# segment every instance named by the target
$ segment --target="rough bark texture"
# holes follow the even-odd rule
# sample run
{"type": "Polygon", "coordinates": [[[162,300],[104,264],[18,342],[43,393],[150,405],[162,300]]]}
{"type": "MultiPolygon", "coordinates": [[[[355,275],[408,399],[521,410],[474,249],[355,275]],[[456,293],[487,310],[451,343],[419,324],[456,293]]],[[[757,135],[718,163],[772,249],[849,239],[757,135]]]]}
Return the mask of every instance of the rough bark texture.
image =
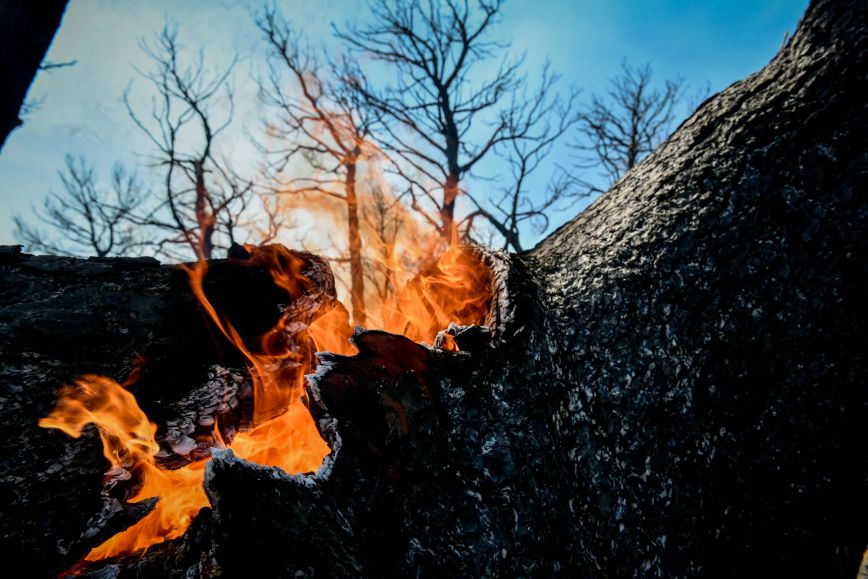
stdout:
{"type": "MultiPolygon", "coordinates": [[[[0,551],[4,560],[37,576],[54,575],[72,565],[91,548],[144,514],[140,505],[123,508],[115,497],[101,497],[103,474],[108,468],[98,436],[92,428],[78,441],[56,431],[39,428],[36,422],[53,408],[59,388],[82,373],[103,374],[121,382],[134,372],[139,375],[131,389],[148,417],[160,426],[157,436],[164,449],[161,458],[166,466],[179,466],[209,453],[206,443],[190,446],[196,436],[214,430],[206,418],[220,413],[221,431],[228,437],[250,419],[250,388],[237,369],[233,374],[224,368],[245,368],[241,358],[208,321],[189,288],[186,274],[176,267],[161,266],[153,259],[35,257],[17,253],[17,248],[5,248],[0,255],[0,415],[6,434],[0,446],[0,491],[4,515],[0,520],[0,551]]],[[[274,285],[267,270],[236,260],[212,262],[203,287],[211,300],[250,343],[274,325],[286,300],[285,292],[274,285]]],[[[334,305],[334,281],[324,260],[300,253],[308,262],[307,270],[315,283],[314,302],[328,309],[334,305]]]]}
{"type": "Polygon", "coordinates": [[[767,67],[709,100],[666,143],[582,215],[546,240],[524,259],[540,281],[546,311],[546,334],[554,337],[557,403],[554,422],[575,488],[571,558],[587,574],[630,575],[639,570],[650,575],[853,576],[868,539],[868,502],[868,395],[866,391],[868,210],[866,203],[866,109],[864,95],[868,57],[865,2],[814,2],[791,41],[767,67]]]}
{"type": "Polygon", "coordinates": [[[39,2],[17,2],[13,0],[0,2],[0,76],[3,80],[3,88],[0,92],[0,150],[11,131],[22,123],[19,115],[29,88],[39,69],[58,28],[68,0],[43,0],[39,2]]]}
{"type": "MultiPolygon", "coordinates": [[[[495,298],[486,328],[452,326],[447,331],[461,351],[448,352],[377,331],[356,332],[357,357],[325,354],[310,384],[313,414],[333,451],[317,473],[292,475],[236,459],[230,450],[219,451],[206,469],[205,486],[212,508],[202,510],[187,535],[146,552],[89,568],[97,577],[242,576],[792,576],[853,577],[868,539],[868,395],[865,386],[868,209],[863,201],[867,155],[864,93],[868,54],[864,2],[814,1],[792,40],[765,69],[710,99],[660,148],[589,209],[529,253],[518,256],[482,253],[495,278],[495,298]]],[[[65,261],[54,258],[11,257],[3,275],[19,281],[2,298],[3,409],[22,404],[3,450],[3,492],[26,493],[28,501],[1,521],[7,545],[40,545],[32,554],[50,558],[39,571],[60,571],[81,553],[88,517],[98,511],[101,463],[94,440],[73,441],[25,426],[49,410],[58,381],[42,384],[46,373],[67,379],[81,370],[60,337],[73,333],[72,350],[91,344],[110,375],[125,351],[118,328],[130,328],[143,346],[181,331],[171,317],[95,321],[87,332],[61,326],[68,317],[86,318],[79,304],[96,295],[101,313],[118,275],[127,277],[115,315],[132,317],[152,281],[170,277],[164,268],[117,260],[65,261]],[[51,512],[65,501],[31,485],[52,477],[65,477],[82,510],[71,521],[51,512]],[[107,269],[76,280],[78,269],[32,273],[49,262],[107,269]],[[47,326],[54,334],[32,341],[47,326]],[[68,464],[45,473],[44,464],[68,464]]],[[[160,288],[154,308],[180,298],[160,288]]],[[[125,511],[112,520],[128,520],[137,514],[125,511]]],[[[199,372],[181,381],[203,383],[199,372]]]]}

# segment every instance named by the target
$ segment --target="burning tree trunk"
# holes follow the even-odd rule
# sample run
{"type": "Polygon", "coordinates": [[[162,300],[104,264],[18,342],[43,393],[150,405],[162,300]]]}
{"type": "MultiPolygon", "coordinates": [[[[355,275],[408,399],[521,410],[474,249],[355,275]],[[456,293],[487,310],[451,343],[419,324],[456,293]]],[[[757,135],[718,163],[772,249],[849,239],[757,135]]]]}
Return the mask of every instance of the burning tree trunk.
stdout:
{"type": "MultiPolygon", "coordinates": [[[[316,474],[293,475],[236,459],[231,449],[218,451],[206,468],[204,486],[210,502],[184,536],[103,566],[98,576],[490,575],[644,576],[854,576],[865,544],[868,482],[868,396],[865,392],[867,214],[860,195],[864,190],[866,112],[861,91],[868,58],[865,7],[857,1],[814,1],[792,40],[765,69],[712,98],[662,146],[588,210],[526,255],[483,254],[493,276],[494,300],[485,328],[452,326],[428,349],[399,336],[374,331],[355,334],[358,356],[325,355],[310,382],[311,411],[332,451],[316,474]]],[[[87,519],[99,510],[101,460],[92,439],[73,443],[32,426],[48,410],[58,377],[79,371],[73,352],[64,352],[56,333],[34,342],[45,330],[63,332],[78,311],[76,291],[118,311],[125,329],[151,299],[145,287],[176,300],[167,270],[130,261],[102,260],[88,264],[105,270],[79,276],[80,261],[10,257],[3,277],[21,280],[3,291],[3,409],[9,435],[4,444],[2,488],[27,500],[2,519],[7,555],[40,554],[40,570],[62,570],[98,539],[84,536],[87,519]],[[66,512],[60,488],[81,505],[65,521],[51,512],[66,512]],[[15,327],[17,311],[30,317],[15,327]]],[[[183,328],[162,313],[159,324],[146,317],[130,338],[148,345],[183,328]]],[[[101,341],[89,356],[112,374],[119,344],[101,341]]],[[[118,339],[122,334],[109,314],[95,329],[118,339]]],[[[125,511],[95,534],[141,515],[125,511]]],[[[80,332],[71,346],[80,348],[95,335],[80,332]]]]}
{"type": "MultiPolygon", "coordinates": [[[[4,559],[37,575],[56,574],[82,558],[88,550],[143,516],[153,504],[122,505],[124,480],[110,481],[116,492],[103,492],[103,473],[108,469],[93,427],[77,440],[38,427],[36,422],[53,408],[59,388],[81,374],[101,374],[129,384],[145,414],[160,427],[156,435],[166,450],[161,462],[173,469],[210,454],[207,437],[218,417],[224,437],[247,426],[252,386],[239,376],[244,361],[207,320],[190,290],[186,274],[177,268],[161,267],[154,259],[81,259],[25,256],[8,249],[0,253],[3,284],[0,300],[0,414],[11,434],[2,445],[0,480],[5,506],[0,531],[4,559]]],[[[285,295],[262,265],[234,260],[212,262],[203,289],[211,301],[249,343],[272,328],[280,317],[285,295]]],[[[334,281],[324,261],[306,254],[295,254],[303,258],[313,286],[303,303],[309,313],[334,307],[334,281]]]]}

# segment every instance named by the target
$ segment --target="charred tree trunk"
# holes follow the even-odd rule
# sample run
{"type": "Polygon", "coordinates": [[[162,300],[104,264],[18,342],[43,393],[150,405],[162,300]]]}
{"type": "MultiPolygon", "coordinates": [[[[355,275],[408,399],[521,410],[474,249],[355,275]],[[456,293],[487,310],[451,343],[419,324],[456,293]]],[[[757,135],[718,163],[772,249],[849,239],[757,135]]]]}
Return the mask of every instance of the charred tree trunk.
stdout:
{"type": "MultiPolygon", "coordinates": [[[[89,549],[141,517],[148,505],[124,505],[114,496],[102,496],[103,474],[108,469],[96,431],[91,427],[80,440],[38,427],[36,422],[53,408],[60,388],[82,373],[102,374],[121,382],[133,376],[131,390],[148,417],[159,426],[157,437],[165,451],[161,463],[172,468],[209,455],[209,445],[195,443],[212,429],[217,414],[224,435],[245,427],[252,413],[251,388],[243,376],[244,362],[213,326],[191,292],[186,274],[180,268],[163,266],[151,258],[102,258],[80,259],[21,255],[17,247],[0,250],[0,418],[8,434],[0,444],[0,489],[4,515],[0,520],[0,556],[10,565],[36,576],[54,576],[82,558],[89,549]]],[[[243,259],[212,261],[203,286],[206,294],[249,344],[273,327],[286,308],[286,292],[272,283],[270,272],[245,254],[243,259]]],[[[324,260],[298,252],[306,261],[306,271],[315,288],[305,296],[298,317],[305,317],[312,308],[331,309],[335,304],[334,280],[324,260]]]]}
{"type": "MultiPolygon", "coordinates": [[[[662,146],[584,213],[530,252],[519,256],[482,253],[494,276],[494,302],[485,327],[449,328],[459,352],[426,347],[380,331],[354,335],[359,352],[354,358],[325,354],[310,384],[313,415],[333,451],[316,474],[291,475],[236,459],[230,449],[218,452],[206,469],[205,488],[212,507],[201,512],[186,535],[137,555],[93,567],[96,576],[587,576],[854,576],[868,539],[868,396],[866,392],[868,207],[864,204],[866,148],[865,72],[868,68],[866,9],[863,2],[821,0],[813,2],[792,40],[766,68],[710,99],[662,146]]],[[[40,572],[59,571],[79,558],[84,546],[137,514],[125,511],[92,532],[86,522],[98,512],[101,461],[95,440],[72,441],[32,426],[49,409],[55,390],[91,360],[111,375],[124,348],[119,328],[135,328],[133,337],[146,346],[181,330],[174,315],[141,316],[137,313],[180,298],[164,268],[116,260],[86,261],[107,271],[80,275],[81,261],[12,256],[4,267],[3,305],[1,312],[3,412],[8,425],[0,478],[9,510],[2,519],[5,559],[30,553],[40,572]],[[57,476],[79,507],[70,516],[52,481],[57,476]],[[77,306],[82,295],[103,313],[97,324],[77,306]],[[69,331],[75,337],[67,353],[60,338],[69,331]]],[[[150,412],[159,413],[161,396],[152,396],[150,412]]]]}
{"type": "Polygon", "coordinates": [[[864,2],[814,1],[791,40],[767,67],[708,100],[670,139],[595,204],[524,257],[541,288],[542,324],[558,372],[537,371],[538,381],[557,393],[552,415],[555,442],[562,447],[573,492],[570,556],[590,575],[853,576],[868,539],[866,492],[868,488],[868,395],[865,382],[868,323],[868,206],[865,201],[868,115],[862,94],[868,68],[868,21],[864,2]]]}
{"type": "Polygon", "coordinates": [[[68,0],[47,0],[40,2],[18,2],[10,1],[0,3],[0,76],[4,81],[3,89],[0,93],[0,151],[9,133],[23,122],[19,117],[29,88],[39,69],[58,28],[68,0]]]}

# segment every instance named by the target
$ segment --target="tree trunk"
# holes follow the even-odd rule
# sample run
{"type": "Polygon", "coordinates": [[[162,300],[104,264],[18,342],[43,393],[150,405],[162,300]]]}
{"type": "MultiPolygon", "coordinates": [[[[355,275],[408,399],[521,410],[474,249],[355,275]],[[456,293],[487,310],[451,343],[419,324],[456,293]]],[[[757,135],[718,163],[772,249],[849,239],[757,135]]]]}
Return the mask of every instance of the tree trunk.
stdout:
{"type": "Polygon", "coordinates": [[[198,260],[211,260],[214,246],[213,237],[216,219],[209,202],[210,198],[207,190],[205,178],[204,160],[194,161],[195,186],[196,198],[194,207],[196,222],[196,247],[192,248],[198,260]]]}
{"type": "Polygon", "coordinates": [[[460,189],[457,168],[453,171],[450,167],[450,172],[445,181],[443,189],[443,204],[440,210],[441,232],[441,237],[448,243],[453,243],[456,239],[456,227],[454,217],[455,205],[460,189]]]}
{"type": "MultiPolygon", "coordinates": [[[[310,380],[311,410],[333,451],[316,474],[291,475],[236,459],[230,449],[219,451],[206,468],[205,487],[210,502],[184,536],[138,555],[89,568],[97,576],[457,576],[855,576],[868,539],[868,425],[866,295],[868,232],[864,171],[868,157],[864,92],[868,55],[865,4],[855,0],[814,1],[790,42],[767,67],[710,99],[665,143],[596,203],[529,253],[516,256],[480,251],[494,278],[494,300],[485,328],[451,326],[457,353],[423,346],[376,330],[354,335],[358,356],[321,355],[320,370],[310,380]]],[[[173,317],[134,318],[144,294],[158,307],[173,293],[161,288],[117,293],[111,283],[81,286],[73,265],[52,272],[44,258],[19,258],[44,277],[3,290],[3,361],[4,413],[16,396],[33,402],[14,410],[17,426],[46,413],[59,376],[79,371],[59,342],[68,312],[87,319],[74,305],[76,287],[114,307],[144,343],[179,331],[173,317]],[[31,338],[47,326],[56,334],[35,345],[31,338]]],[[[81,549],[55,553],[48,546],[98,542],[81,536],[99,501],[63,520],[63,497],[45,494],[44,479],[77,476],[76,497],[99,493],[99,450],[26,426],[14,427],[4,445],[3,490],[26,495],[27,506],[5,513],[2,535],[20,557],[25,545],[42,544],[36,570],[57,572],[78,559],[81,549]],[[52,439],[54,454],[26,455],[37,436],[52,439]],[[35,463],[69,465],[48,472],[35,463]]],[[[100,323],[70,343],[103,343],[93,359],[118,360],[112,325],[100,323]]],[[[117,260],[99,260],[134,285],[153,275],[129,271],[117,260]]],[[[138,516],[124,511],[113,524],[138,516]]],[[[160,412],[156,395],[146,411],[160,412]]]]}
{"type": "MultiPolygon", "coordinates": [[[[251,416],[250,384],[242,379],[244,364],[236,349],[228,345],[198,305],[183,271],[148,258],[90,258],[35,257],[18,254],[15,247],[0,250],[0,419],[7,434],[0,445],[0,485],[4,515],[0,520],[0,553],[5,563],[32,576],[54,576],[82,558],[89,549],[138,519],[148,510],[141,505],[122,505],[117,496],[100,494],[107,465],[95,429],[90,428],[76,441],[63,434],[36,426],[38,420],[52,410],[61,387],[83,373],[106,375],[121,383],[129,376],[138,376],[130,389],[150,420],[159,425],[157,437],[169,454],[162,459],[164,466],[177,467],[210,454],[207,444],[189,448],[197,436],[213,431],[214,414],[218,414],[222,431],[242,429],[251,416]]],[[[274,326],[286,308],[286,292],[273,284],[270,272],[249,260],[212,261],[203,288],[216,308],[227,317],[249,345],[274,326]]],[[[299,301],[308,310],[335,306],[334,281],[324,259],[299,253],[307,262],[306,271],[316,288],[299,301]]]]}
{"type": "Polygon", "coordinates": [[[4,79],[3,88],[0,92],[0,148],[1,150],[9,133],[21,124],[20,114],[29,88],[39,69],[59,26],[68,0],[45,0],[41,2],[0,2],[0,78],[4,79]]]}
{"type": "Polygon", "coordinates": [[[351,302],[353,322],[360,325],[364,326],[366,322],[365,307],[365,286],[361,247],[361,236],[359,218],[359,206],[356,191],[356,159],[346,163],[346,172],[345,189],[347,206],[348,244],[350,267],[351,289],[351,302]]]}
{"type": "Polygon", "coordinates": [[[555,375],[543,368],[530,383],[543,383],[552,394],[553,443],[562,447],[573,492],[569,553],[589,575],[853,576],[868,539],[866,492],[868,488],[868,398],[866,390],[868,210],[865,201],[866,136],[865,73],[868,67],[865,2],[814,1],[791,40],[767,67],[708,100],[673,136],[590,208],[523,258],[538,280],[545,315],[539,323],[552,346],[555,375]]]}

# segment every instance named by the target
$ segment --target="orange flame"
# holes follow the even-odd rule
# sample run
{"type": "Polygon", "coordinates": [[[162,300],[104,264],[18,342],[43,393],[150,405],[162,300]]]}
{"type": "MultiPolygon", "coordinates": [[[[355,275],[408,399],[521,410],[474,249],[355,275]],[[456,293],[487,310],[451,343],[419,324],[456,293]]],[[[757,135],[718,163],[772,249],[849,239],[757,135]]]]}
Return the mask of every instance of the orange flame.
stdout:
{"type": "Polygon", "coordinates": [[[384,330],[407,336],[415,341],[432,341],[438,330],[445,329],[452,321],[459,324],[482,323],[488,311],[491,295],[491,283],[489,271],[478,259],[460,246],[451,245],[431,268],[412,279],[380,307],[384,330]]]}
{"type": "MultiPolygon", "coordinates": [[[[132,470],[141,482],[141,488],[129,502],[136,502],[149,497],[160,497],[155,509],[128,529],[115,535],[87,555],[86,560],[93,561],[136,551],[181,535],[201,508],[209,505],[201,483],[206,461],[198,461],[176,470],[163,469],[154,458],[160,447],[155,439],[156,427],[139,408],[133,395],[114,381],[100,376],[85,375],[61,392],[58,403],[50,415],[39,422],[40,426],[60,429],[71,436],[78,437],[86,423],[94,423],[100,432],[105,456],[113,466],[132,470]]],[[[315,471],[329,451],[304,403],[303,374],[311,369],[305,362],[312,352],[294,348],[286,336],[288,317],[282,317],[274,328],[261,337],[261,353],[249,349],[231,323],[220,317],[205,294],[202,284],[208,263],[201,261],[191,267],[183,266],[189,276],[192,290],[219,329],[241,352],[247,362],[254,388],[254,427],[235,436],[230,445],[237,456],[260,464],[279,467],[288,472],[315,471]]],[[[301,261],[283,248],[275,248],[270,270],[274,281],[286,290],[291,298],[299,298],[311,282],[300,272],[301,261]]],[[[215,446],[225,446],[215,421],[215,446]]]]}
{"type": "Polygon", "coordinates": [[[83,375],[61,392],[57,405],[49,415],[38,422],[41,427],[56,428],[75,438],[79,438],[85,425],[91,423],[96,424],[103,443],[104,454],[114,469],[125,469],[133,472],[141,482],[141,489],[128,501],[134,503],[146,498],[159,496],[160,500],[148,515],[126,530],[115,535],[87,555],[86,560],[97,560],[135,551],[181,535],[188,528],[193,516],[208,503],[201,482],[204,471],[204,462],[194,463],[174,471],[166,470],[157,465],[154,456],[160,449],[155,439],[156,425],[150,422],[138,406],[133,395],[111,379],[93,375],[83,375]]]}
{"type": "MultiPolygon", "coordinates": [[[[204,291],[202,283],[207,269],[207,262],[201,261],[186,270],[190,278],[191,288],[218,328],[244,356],[253,382],[254,400],[254,427],[249,431],[239,433],[230,445],[237,456],[260,464],[279,467],[288,472],[306,472],[316,470],[330,450],[320,436],[313,420],[305,405],[304,374],[313,370],[308,360],[312,352],[300,344],[292,343],[287,336],[290,319],[286,314],[279,319],[276,325],[260,339],[260,353],[249,349],[231,323],[219,316],[204,291]]],[[[302,272],[303,261],[281,246],[266,246],[258,250],[267,261],[272,278],[276,284],[286,290],[291,300],[298,300],[312,283],[302,272]]]]}
{"type": "Polygon", "coordinates": [[[348,323],[349,316],[344,306],[338,306],[316,320],[310,326],[310,331],[318,352],[331,352],[346,355],[352,355],[356,351],[348,340],[352,334],[352,329],[348,323]]]}
{"type": "MultiPolygon", "coordinates": [[[[258,263],[268,268],[275,284],[286,291],[290,308],[253,348],[247,345],[233,325],[215,309],[202,287],[209,266],[204,260],[183,268],[188,275],[191,289],[220,332],[238,349],[246,363],[253,384],[254,400],[253,427],[224,442],[214,418],[213,446],[230,446],[238,457],[263,465],[276,466],[290,473],[316,470],[330,450],[319,434],[307,408],[304,375],[313,371],[315,351],[330,351],[347,355],[353,354],[348,311],[340,304],[314,319],[305,319],[304,300],[315,287],[303,271],[304,260],[279,245],[249,248],[258,263]]],[[[453,322],[463,325],[484,323],[492,295],[490,272],[472,252],[453,243],[437,254],[444,241],[421,225],[418,218],[388,193],[387,183],[381,182],[359,192],[360,205],[377,209],[363,216],[363,249],[368,283],[363,298],[368,326],[402,334],[414,340],[432,343],[437,333],[453,322]]],[[[131,553],[181,535],[201,508],[209,505],[201,483],[207,460],[195,462],[177,470],[168,470],[157,464],[156,426],[148,420],[129,391],[109,378],[85,375],[63,390],[53,412],[39,422],[40,426],[59,429],[76,438],[87,423],[96,424],[103,442],[105,455],[113,467],[128,469],[141,485],[131,502],[159,496],[156,508],[138,522],[91,551],[85,559],[92,561],[131,553]]],[[[307,199],[306,210],[329,218],[341,230],[342,209],[326,196],[307,199]]],[[[456,352],[459,346],[448,336],[442,349],[456,352]]]]}
{"type": "MultiPolygon", "coordinates": [[[[490,272],[480,259],[454,239],[447,243],[429,224],[397,199],[376,163],[369,161],[364,166],[363,178],[357,192],[362,213],[361,233],[366,288],[361,300],[365,305],[366,326],[404,335],[416,341],[431,343],[438,332],[453,322],[463,325],[484,323],[492,293],[490,272]]],[[[332,257],[332,270],[349,292],[349,267],[346,256],[336,257],[335,252],[348,227],[345,204],[328,195],[300,193],[286,196],[287,209],[307,213],[315,228],[305,232],[305,240],[316,245],[317,239],[323,246],[308,249],[332,257]],[[328,232],[328,238],[322,239],[323,232],[328,232]]],[[[319,320],[313,324],[314,334],[320,349],[345,353],[344,331],[337,332],[342,338],[336,342],[333,332],[318,332],[318,326],[335,326],[325,320],[319,320]]],[[[342,302],[353,302],[348,295],[342,295],[342,302]]],[[[332,323],[339,317],[338,312],[332,312],[332,323]]],[[[376,156],[375,150],[369,156],[376,156]]]]}

